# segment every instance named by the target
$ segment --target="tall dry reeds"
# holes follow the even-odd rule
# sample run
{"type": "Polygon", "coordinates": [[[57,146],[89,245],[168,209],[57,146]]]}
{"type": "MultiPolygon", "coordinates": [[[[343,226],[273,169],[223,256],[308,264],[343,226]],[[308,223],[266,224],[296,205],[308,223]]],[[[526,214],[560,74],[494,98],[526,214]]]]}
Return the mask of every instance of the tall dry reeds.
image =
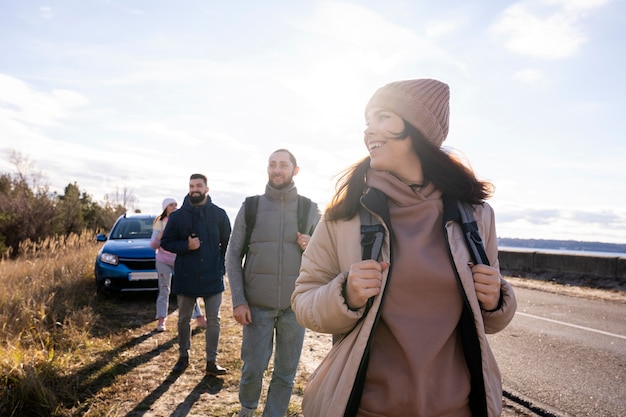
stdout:
{"type": "Polygon", "coordinates": [[[55,382],[70,368],[75,357],[71,353],[78,347],[90,343],[85,331],[94,317],[92,306],[95,293],[95,287],[93,275],[94,261],[98,248],[92,232],[85,232],[55,239],[47,239],[38,243],[24,242],[20,248],[20,257],[14,260],[4,259],[0,260],[0,354],[0,415],[22,415],[24,399],[29,399],[28,415],[48,415],[55,409],[59,399],[71,394],[71,387],[58,386],[55,382]]]}

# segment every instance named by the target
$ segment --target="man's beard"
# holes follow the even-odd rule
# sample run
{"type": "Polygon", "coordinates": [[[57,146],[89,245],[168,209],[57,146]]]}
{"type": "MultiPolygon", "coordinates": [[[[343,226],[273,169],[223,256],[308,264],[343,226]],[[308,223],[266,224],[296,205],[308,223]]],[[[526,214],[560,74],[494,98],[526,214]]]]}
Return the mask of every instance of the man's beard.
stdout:
{"type": "Polygon", "coordinates": [[[195,205],[203,202],[205,195],[201,194],[199,195],[189,195],[189,199],[190,203],[195,205]]]}
{"type": "Polygon", "coordinates": [[[287,177],[282,183],[278,184],[273,181],[272,178],[269,179],[269,183],[272,188],[279,190],[285,189],[291,185],[293,177],[287,177]]]}

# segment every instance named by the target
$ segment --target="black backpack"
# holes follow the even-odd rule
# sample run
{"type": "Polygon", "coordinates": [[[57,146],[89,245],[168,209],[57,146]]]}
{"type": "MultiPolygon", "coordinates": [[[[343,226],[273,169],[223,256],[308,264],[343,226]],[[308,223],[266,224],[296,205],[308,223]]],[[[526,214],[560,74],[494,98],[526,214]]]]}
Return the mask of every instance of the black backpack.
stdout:
{"type": "MultiPolygon", "coordinates": [[[[246,234],[240,257],[243,258],[247,253],[249,249],[250,238],[256,222],[256,215],[258,208],[258,202],[261,195],[257,195],[246,197],[244,205],[245,211],[246,234]]],[[[298,196],[297,209],[298,227],[299,233],[308,234],[307,225],[308,216],[312,202],[309,198],[299,195],[298,196]]]]}

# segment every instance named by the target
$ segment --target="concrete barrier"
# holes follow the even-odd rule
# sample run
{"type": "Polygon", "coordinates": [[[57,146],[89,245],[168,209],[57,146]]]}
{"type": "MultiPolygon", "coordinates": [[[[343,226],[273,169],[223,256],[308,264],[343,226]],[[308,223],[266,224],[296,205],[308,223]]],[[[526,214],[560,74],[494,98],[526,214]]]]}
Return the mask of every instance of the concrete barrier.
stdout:
{"type": "Polygon", "coordinates": [[[620,257],[617,262],[617,271],[616,273],[617,277],[622,279],[626,279],[626,258],[624,257],[620,257]]]}
{"type": "Polygon", "coordinates": [[[566,254],[558,252],[551,252],[547,250],[538,251],[531,249],[500,249],[499,253],[500,269],[505,270],[539,273],[546,272],[555,272],[577,274],[601,278],[622,279],[626,279],[626,257],[607,255],[588,255],[566,254]]]}

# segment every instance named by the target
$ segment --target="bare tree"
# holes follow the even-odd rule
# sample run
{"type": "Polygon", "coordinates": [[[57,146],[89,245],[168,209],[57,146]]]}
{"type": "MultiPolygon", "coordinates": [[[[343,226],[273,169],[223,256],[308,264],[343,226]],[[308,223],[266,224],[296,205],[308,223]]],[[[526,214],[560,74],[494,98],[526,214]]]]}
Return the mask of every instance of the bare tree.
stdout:
{"type": "Polygon", "coordinates": [[[15,168],[17,179],[24,184],[28,184],[33,191],[38,191],[40,188],[45,187],[44,182],[45,177],[41,171],[36,170],[35,163],[30,160],[28,156],[23,154],[19,150],[11,149],[6,151],[7,155],[7,159],[15,168]]]}
{"type": "Polygon", "coordinates": [[[105,196],[105,201],[109,203],[111,206],[118,207],[122,206],[126,212],[134,208],[137,201],[136,197],[131,190],[125,187],[120,191],[119,187],[116,187],[115,193],[107,193],[105,196]]]}

